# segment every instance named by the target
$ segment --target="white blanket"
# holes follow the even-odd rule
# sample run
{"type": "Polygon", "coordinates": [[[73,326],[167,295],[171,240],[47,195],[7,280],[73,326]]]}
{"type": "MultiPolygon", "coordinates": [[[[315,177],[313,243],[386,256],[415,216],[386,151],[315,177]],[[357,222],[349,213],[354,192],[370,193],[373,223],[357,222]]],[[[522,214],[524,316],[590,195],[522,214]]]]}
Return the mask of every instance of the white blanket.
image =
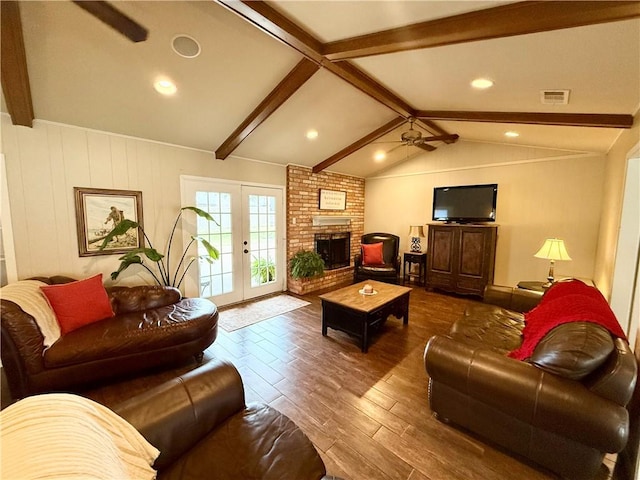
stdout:
{"type": "Polygon", "coordinates": [[[44,337],[44,347],[48,348],[60,338],[61,334],[60,328],[53,310],[39,287],[47,284],[34,280],[23,280],[8,285],[0,289],[0,298],[14,302],[25,312],[34,317],[35,320],[44,337]]]}
{"type": "Polygon", "coordinates": [[[37,479],[150,480],[157,476],[152,466],[159,453],[134,427],[112,411],[102,405],[85,398],[70,394],[45,394],[28,397],[0,411],[1,433],[1,447],[0,478],[11,480],[37,479]]]}

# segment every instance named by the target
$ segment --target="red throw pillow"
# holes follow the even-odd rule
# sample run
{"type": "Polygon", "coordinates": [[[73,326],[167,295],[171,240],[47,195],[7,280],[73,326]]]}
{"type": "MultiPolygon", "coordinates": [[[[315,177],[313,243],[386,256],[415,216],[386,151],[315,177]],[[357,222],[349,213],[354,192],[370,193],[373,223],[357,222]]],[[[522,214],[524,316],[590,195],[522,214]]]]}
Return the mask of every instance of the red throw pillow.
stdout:
{"type": "Polygon", "coordinates": [[[383,255],[383,242],[368,244],[362,244],[363,260],[363,265],[380,265],[384,264],[383,255]]]}
{"type": "Polygon", "coordinates": [[[102,274],[98,274],[92,277],[82,280],[63,284],[42,286],[41,288],[56,316],[63,335],[88,324],[107,318],[113,317],[114,315],[107,293],[102,283],[102,274]]]}

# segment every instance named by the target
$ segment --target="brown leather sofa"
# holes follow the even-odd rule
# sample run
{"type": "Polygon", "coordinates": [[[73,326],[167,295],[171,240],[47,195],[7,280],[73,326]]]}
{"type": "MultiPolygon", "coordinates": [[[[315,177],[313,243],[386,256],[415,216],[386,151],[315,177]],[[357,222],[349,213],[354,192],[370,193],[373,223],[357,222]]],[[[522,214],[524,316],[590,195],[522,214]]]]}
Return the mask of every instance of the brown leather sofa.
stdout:
{"type": "Polygon", "coordinates": [[[625,340],[613,337],[605,328],[585,320],[557,326],[543,337],[528,360],[522,361],[507,357],[507,353],[521,347],[525,313],[539,302],[541,295],[528,291],[503,287],[490,286],[485,290],[484,303],[471,304],[447,335],[434,336],[429,340],[425,350],[424,360],[429,379],[429,400],[432,411],[441,419],[461,426],[566,478],[580,480],[592,479],[601,467],[604,455],[621,451],[628,440],[629,416],[626,408],[637,380],[637,361],[625,340]]]}
{"type": "MultiPolygon", "coordinates": [[[[216,339],[218,314],[216,306],[208,300],[182,298],[179,290],[170,287],[150,286],[106,288],[115,316],[87,325],[64,335],[46,350],[43,345],[43,335],[33,317],[25,312],[15,303],[2,299],[1,326],[1,355],[3,367],[13,399],[41,392],[81,389],[105,380],[127,375],[163,365],[178,363],[194,356],[201,362],[203,351],[216,339]]],[[[65,276],[33,278],[49,284],[67,283],[74,280],[65,276]]]]}
{"type": "Polygon", "coordinates": [[[399,254],[399,237],[392,234],[379,232],[362,235],[361,240],[361,244],[373,244],[381,242],[383,244],[382,248],[384,264],[378,265],[367,265],[363,263],[363,256],[361,253],[354,256],[354,283],[370,279],[395,284],[399,283],[401,262],[399,254]]]}
{"type": "Polygon", "coordinates": [[[245,405],[242,381],[236,369],[230,363],[210,362],[190,372],[167,382],[111,408],[130,423],[153,445],[161,452],[154,465],[159,480],[189,480],[204,479],[229,480],[309,480],[328,479],[324,464],[313,445],[303,432],[288,418],[268,405],[260,404],[245,405]]]}

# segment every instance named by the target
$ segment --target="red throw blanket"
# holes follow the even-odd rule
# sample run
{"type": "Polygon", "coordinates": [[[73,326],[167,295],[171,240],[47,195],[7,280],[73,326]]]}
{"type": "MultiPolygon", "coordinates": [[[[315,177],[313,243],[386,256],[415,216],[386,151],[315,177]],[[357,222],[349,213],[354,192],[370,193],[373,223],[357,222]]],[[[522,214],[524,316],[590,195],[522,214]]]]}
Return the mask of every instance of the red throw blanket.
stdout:
{"type": "Polygon", "coordinates": [[[603,326],[613,335],[626,340],[626,336],[610,308],[606,300],[596,288],[588,286],[579,280],[572,281],[555,284],[549,289],[537,307],[525,314],[525,326],[523,330],[523,343],[519,348],[509,353],[508,356],[519,360],[525,360],[531,357],[537,345],[547,333],[557,326],[568,322],[591,322],[603,326]]]}

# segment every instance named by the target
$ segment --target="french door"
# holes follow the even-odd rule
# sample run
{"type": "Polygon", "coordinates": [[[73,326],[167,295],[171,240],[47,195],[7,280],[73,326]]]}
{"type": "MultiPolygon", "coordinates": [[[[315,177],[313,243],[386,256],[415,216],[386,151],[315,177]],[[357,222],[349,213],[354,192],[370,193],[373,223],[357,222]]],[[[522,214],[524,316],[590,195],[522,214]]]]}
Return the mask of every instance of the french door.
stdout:
{"type": "MultiPolygon", "coordinates": [[[[184,241],[188,242],[191,236],[199,236],[208,240],[220,253],[220,258],[211,264],[201,258],[197,260],[198,269],[192,267],[185,282],[185,295],[210,298],[220,306],[283,290],[286,279],[284,253],[284,226],[283,187],[250,185],[198,177],[181,176],[182,206],[195,206],[207,212],[215,219],[215,223],[199,217],[183,223],[184,241]]],[[[204,247],[198,243],[197,255],[205,254],[204,247]]],[[[196,248],[191,254],[196,255],[196,248]]]]}

